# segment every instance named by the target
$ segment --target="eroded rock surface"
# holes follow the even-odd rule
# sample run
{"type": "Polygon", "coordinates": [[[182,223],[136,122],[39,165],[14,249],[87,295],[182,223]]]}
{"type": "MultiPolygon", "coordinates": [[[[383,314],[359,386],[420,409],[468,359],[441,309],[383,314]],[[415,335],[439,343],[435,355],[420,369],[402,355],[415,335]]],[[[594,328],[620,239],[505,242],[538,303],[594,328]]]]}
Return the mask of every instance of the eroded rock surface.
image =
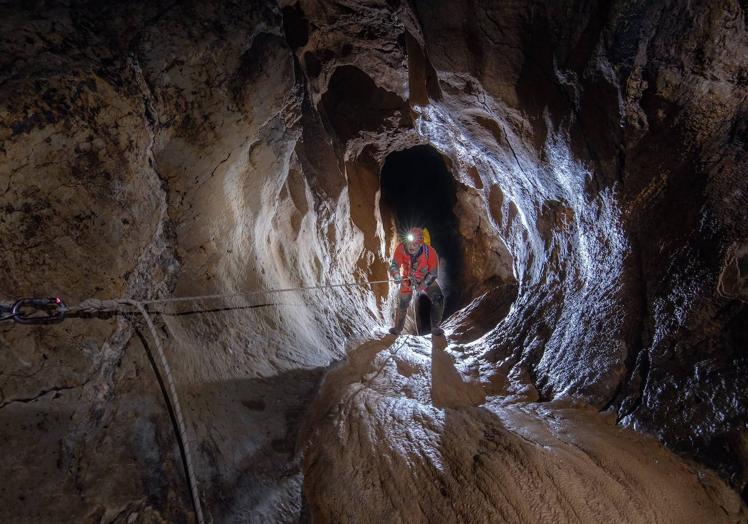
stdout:
{"type": "MultiPolygon", "coordinates": [[[[669,519],[664,511],[680,501],[708,521],[716,504],[727,508],[714,519],[741,515],[740,503],[706,472],[708,490],[694,480],[693,470],[653,443],[618,426],[640,430],[716,471],[745,497],[748,420],[746,270],[747,221],[746,92],[748,42],[745,5],[736,0],[656,2],[291,1],[238,3],[76,2],[4,3],[0,10],[0,298],[4,303],[25,295],[60,295],[73,304],[87,298],[193,296],[382,279],[396,239],[395,213],[382,198],[379,175],[393,151],[433,150],[454,180],[454,204],[462,286],[448,330],[455,349],[469,355],[470,385],[442,353],[412,348],[355,397],[342,418],[308,417],[311,433],[375,431],[376,445],[362,441],[361,454],[388,449],[387,471],[403,474],[409,455],[396,447],[408,441],[433,505],[456,519],[488,514],[490,506],[506,508],[505,519],[533,519],[526,498],[500,501],[500,492],[520,496],[499,470],[510,463],[547,497],[540,514],[552,519],[586,519],[597,514],[616,520],[669,519]],[[637,445],[668,465],[667,505],[632,487],[665,480],[631,451],[637,445]],[[503,486],[479,495],[481,481],[470,485],[471,507],[460,506],[457,481],[478,472],[503,486]],[[404,407],[388,428],[366,408],[386,413],[404,407]],[[608,439],[626,450],[611,464],[599,457],[610,450],[608,439]],[[598,492],[579,482],[585,471],[601,482],[598,492]],[[425,434],[424,442],[397,433],[407,426],[425,434]],[[439,478],[453,507],[431,488],[439,478]],[[620,426],[603,423],[592,411],[603,411],[620,426]],[[459,437],[481,454],[451,446],[459,437]],[[448,448],[440,469],[426,465],[448,448]],[[608,489],[618,481],[626,499],[608,489]]],[[[393,313],[388,288],[363,286],[151,306],[182,401],[203,509],[212,521],[296,521],[304,514],[303,483],[315,516],[355,521],[352,507],[323,500],[326,492],[342,498],[348,484],[323,485],[319,472],[332,467],[353,476],[353,458],[323,442],[308,452],[306,481],[295,439],[327,366],[343,357],[346,341],[366,338],[393,313]]],[[[67,319],[62,325],[35,327],[0,324],[0,436],[7,445],[0,476],[17,480],[0,486],[0,520],[185,521],[194,517],[173,425],[147,355],[154,341],[139,316],[129,313],[67,319]]],[[[397,504],[395,485],[367,492],[383,516],[428,514],[397,504]]],[[[333,396],[346,400],[355,388],[342,380],[333,396]]],[[[318,406],[330,401],[331,376],[318,406]]]]}
{"type": "Polygon", "coordinates": [[[593,408],[551,403],[506,402],[506,397],[486,397],[478,378],[470,375],[470,359],[457,358],[442,339],[382,336],[352,349],[344,365],[328,374],[308,422],[310,434],[305,436],[305,491],[314,520],[324,522],[643,522],[742,522],[748,515],[738,495],[712,473],[690,466],[652,439],[616,426],[614,417],[598,414],[593,408]]]}
{"type": "Polygon", "coordinates": [[[495,140],[504,155],[491,159],[490,146],[468,148],[469,158],[482,158],[478,171],[487,187],[495,180],[501,188],[487,192],[487,203],[520,269],[524,286],[509,318],[500,324],[493,339],[495,360],[518,377],[527,377],[545,399],[579,395],[600,408],[614,407],[622,424],[652,432],[669,445],[718,468],[741,490],[746,483],[743,441],[747,425],[745,369],[746,309],[740,297],[739,251],[746,238],[745,134],[746,52],[745,4],[729,1],[703,5],[633,2],[536,4],[532,2],[464,4],[449,2],[416,2],[427,54],[438,73],[450,116],[461,114],[475,145],[495,140]]]}

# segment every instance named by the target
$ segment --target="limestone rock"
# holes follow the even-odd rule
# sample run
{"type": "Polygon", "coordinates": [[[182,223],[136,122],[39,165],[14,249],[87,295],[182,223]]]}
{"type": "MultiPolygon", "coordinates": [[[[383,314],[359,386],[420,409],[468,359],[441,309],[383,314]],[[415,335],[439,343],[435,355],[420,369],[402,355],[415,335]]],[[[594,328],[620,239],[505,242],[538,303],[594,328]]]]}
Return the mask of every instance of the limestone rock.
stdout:
{"type": "MultiPolygon", "coordinates": [[[[746,508],[704,466],[713,468],[746,498],[746,365],[745,247],[748,230],[746,131],[746,5],[735,0],[708,2],[490,2],[373,0],[179,3],[72,0],[52,3],[4,3],[0,8],[0,295],[3,305],[21,296],[61,296],[72,305],[86,299],[224,296],[217,299],[149,304],[182,404],[201,503],[208,520],[294,522],[310,513],[321,520],[453,518],[495,520],[498,507],[506,520],[565,519],[646,521],[688,510],[706,519],[742,519],[746,508]],[[444,261],[460,269],[448,299],[450,355],[414,344],[378,371],[380,345],[371,335],[392,316],[395,290],[381,284],[324,288],[318,286],[384,279],[401,217],[385,196],[382,172],[398,151],[415,157],[413,178],[428,181],[437,164],[450,184],[423,184],[425,199],[443,197],[451,231],[435,232],[444,261]],[[522,496],[502,468],[532,485],[537,498],[522,496]],[[692,466],[631,429],[646,433],[700,465],[692,466]],[[370,516],[350,503],[363,493],[374,506],[370,516]],[[334,369],[355,341],[369,341],[334,369]],[[653,458],[665,464],[664,473],[650,469],[653,458]],[[660,500],[647,489],[667,485],[660,500]],[[405,495],[428,505],[408,506],[405,495]]],[[[18,480],[0,486],[0,519],[10,521],[179,521],[195,519],[175,429],[149,358],[154,336],[131,307],[117,312],[81,313],[50,327],[0,324],[0,436],[7,443],[0,476],[18,480]]]]}

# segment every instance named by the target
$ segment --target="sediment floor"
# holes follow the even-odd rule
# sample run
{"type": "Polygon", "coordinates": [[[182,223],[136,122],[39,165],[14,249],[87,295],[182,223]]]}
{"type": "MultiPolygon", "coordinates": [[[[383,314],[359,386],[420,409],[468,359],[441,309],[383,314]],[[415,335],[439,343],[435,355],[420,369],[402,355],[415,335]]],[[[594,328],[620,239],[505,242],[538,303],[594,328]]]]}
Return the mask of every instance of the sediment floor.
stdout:
{"type": "Polygon", "coordinates": [[[560,403],[536,403],[485,394],[483,385],[463,369],[460,355],[441,338],[381,336],[352,347],[345,362],[328,374],[303,432],[305,451],[305,495],[316,522],[596,522],[639,523],[670,522],[745,522],[748,514],[740,499],[713,472],[692,465],[663,447],[655,439],[615,425],[615,419],[592,409],[560,403]]]}

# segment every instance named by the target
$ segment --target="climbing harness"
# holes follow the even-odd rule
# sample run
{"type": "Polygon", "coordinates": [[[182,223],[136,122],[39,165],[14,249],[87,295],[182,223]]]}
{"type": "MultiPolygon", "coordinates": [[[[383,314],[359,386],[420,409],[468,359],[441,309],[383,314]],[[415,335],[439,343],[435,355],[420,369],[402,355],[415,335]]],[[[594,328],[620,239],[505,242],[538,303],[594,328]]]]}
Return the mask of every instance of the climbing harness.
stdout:
{"type": "Polygon", "coordinates": [[[205,523],[185,424],[175,382],[156,327],[151,317],[152,313],[164,314],[161,310],[148,310],[146,306],[171,303],[198,302],[217,299],[247,297],[280,293],[350,287],[362,287],[375,284],[390,283],[389,279],[360,283],[348,283],[302,287],[260,290],[242,293],[206,295],[143,300],[126,299],[111,299],[107,300],[91,299],[85,300],[76,306],[69,309],[60,297],[46,298],[24,298],[17,300],[11,305],[0,305],[0,321],[12,320],[16,323],[32,325],[54,324],[73,317],[86,318],[104,313],[137,313],[141,314],[154,340],[158,362],[152,361],[153,368],[159,382],[162,386],[166,403],[176,431],[176,435],[189,485],[190,493],[197,522],[203,524],[205,523]]]}

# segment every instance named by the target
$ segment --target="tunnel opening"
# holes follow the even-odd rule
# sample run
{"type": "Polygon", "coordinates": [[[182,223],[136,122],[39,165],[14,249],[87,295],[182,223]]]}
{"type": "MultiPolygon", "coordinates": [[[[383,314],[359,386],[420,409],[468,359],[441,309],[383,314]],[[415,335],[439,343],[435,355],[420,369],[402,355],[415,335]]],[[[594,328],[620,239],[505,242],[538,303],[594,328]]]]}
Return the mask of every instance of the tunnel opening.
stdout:
{"type": "MultiPolygon", "coordinates": [[[[431,244],[439,256],[439,271],[438,280],[445,297],[444,319],[462,306],[463,294],[462,270],[463,266],[462,249],[462,240],[459,233],[459,221],[453,210],[457,200],[455,181],[440,153],[432,145],[419,145],[408,149],[391,153],[386,158],[380,174],[381,199],[380,210],[385,221],[385,227],[394,227],[398,243],[402,240],[407,229],[414,226],[427,228],[431,238],[431,244]]],[[[421,294],[414,305],[419,333],[429,333],[430,301],[421,294]]]]}

